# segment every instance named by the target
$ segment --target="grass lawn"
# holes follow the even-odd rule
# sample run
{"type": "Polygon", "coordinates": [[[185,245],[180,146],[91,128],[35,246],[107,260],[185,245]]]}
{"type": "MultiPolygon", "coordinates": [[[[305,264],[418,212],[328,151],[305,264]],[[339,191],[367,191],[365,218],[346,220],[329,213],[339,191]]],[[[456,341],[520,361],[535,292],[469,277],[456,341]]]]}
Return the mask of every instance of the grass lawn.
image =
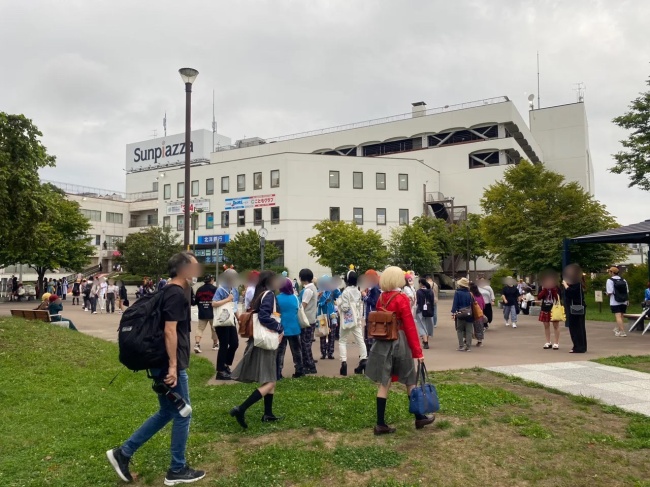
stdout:
{"type": "Polygon", "coordinates": [[[618,356],[599,359],[593,361],[607,365],[621,367],[644,372],[650,373],[650,355],[638,356],[622,355],[624,356],[618,356]]]}
{"type": "MultiPolygon", "coordinates": [[[[252,385],[205,386],[214,371],[211,362],[193,356],[189,374],[194,413],[188,455],[191,465],[208,470],[208,477],[198,485],[221,487],[252,486],[343,486],[366,487],[455,486],[650,486],[650,462],[646,461],[650,447],[650,418],[627,413],[587,398],[566,396],[479,369],[432,374],[439,391],[442,409],[433,428],[415,432],[404,392],[392,391],[386,418],[399,429],[396,435],[375,438],[371,431],[374,421],[374,385],[362,377],[332,379],[315,377],[281,381],[276,390],[275,411],[287,418],[278,424],[261,424],[261,404],[249,410],[249,430],[243,433],[226,412],[252,392],[252,385]]],[[[116,345],[46,324],[0,318],[0,486],[114,487],[120,483],[105,459],[104,451],[120,443],[157,408],[145,374],[132,374],[118,364],[116,345]],[[122,373],[109,385],[120,369],[122,373]]],[[[168,427],[142,448],[134,458],[132,471],[138,473],[138,485],[160,485],[169,461],[169,431],[168,427]]]]}

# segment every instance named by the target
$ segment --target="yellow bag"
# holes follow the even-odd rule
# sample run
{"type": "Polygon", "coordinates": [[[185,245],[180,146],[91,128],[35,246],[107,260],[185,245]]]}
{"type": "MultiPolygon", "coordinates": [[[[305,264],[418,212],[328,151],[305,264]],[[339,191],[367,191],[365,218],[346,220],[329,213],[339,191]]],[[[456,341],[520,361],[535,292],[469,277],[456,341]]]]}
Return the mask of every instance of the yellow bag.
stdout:
{"type": "Polygon", "coordinates": [[[561,304],[560,300],[556,300],[553,305],[551,312],[551,321],[561,321],[566,322],[566,315],[564,306],[561,304]]]}

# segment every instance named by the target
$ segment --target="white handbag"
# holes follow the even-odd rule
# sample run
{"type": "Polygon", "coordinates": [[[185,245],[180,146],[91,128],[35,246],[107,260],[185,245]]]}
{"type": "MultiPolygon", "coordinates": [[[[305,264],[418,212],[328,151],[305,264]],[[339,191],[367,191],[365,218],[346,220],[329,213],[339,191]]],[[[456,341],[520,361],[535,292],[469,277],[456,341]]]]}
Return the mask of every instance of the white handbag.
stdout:
{"type": "MultiPolygon", "coordinates": [[[[279,345],[279,334],[260,324],[258,312],[253,315],[253,341],[254,346],[265,350],[277,350],[279,345]]],[[[266,294],[271,291],[266,291],[262,298],[262,301],[266,295],[266,294]]],[[[276,312],[275,301],[274,297],[274,313],[276,312]]]]}
{"type": "Polygon", "coordinates": [[[231,301],[222,306],[218,307],[214,310],[214,316],[213,325],[214,327],[231,326],[236,326],[234,314],[233,309],[233,302],[231,301]]]}
{"type": "Polygon", "coordinates": [[[311,326],[305,312],[304,308],[300,302],[300,301],[297,296],[296,299],[298,302],[298,321],[301,328],[301,329],[305,329],[310,327],[311,326]]]}

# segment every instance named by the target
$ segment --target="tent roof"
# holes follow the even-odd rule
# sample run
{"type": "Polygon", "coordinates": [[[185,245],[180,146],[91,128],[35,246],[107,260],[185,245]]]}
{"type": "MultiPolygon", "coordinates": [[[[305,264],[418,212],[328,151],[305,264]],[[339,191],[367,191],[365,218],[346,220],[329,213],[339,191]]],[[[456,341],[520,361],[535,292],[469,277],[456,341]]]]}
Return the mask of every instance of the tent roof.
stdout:
{"type": "Polygon", "coordinates": [[[650,244],[650,219],[642,222],[617,228],[606,230],[599,232],[570,239],[571,243],[581,244],[582,243],[646,243],[650,244]]]}

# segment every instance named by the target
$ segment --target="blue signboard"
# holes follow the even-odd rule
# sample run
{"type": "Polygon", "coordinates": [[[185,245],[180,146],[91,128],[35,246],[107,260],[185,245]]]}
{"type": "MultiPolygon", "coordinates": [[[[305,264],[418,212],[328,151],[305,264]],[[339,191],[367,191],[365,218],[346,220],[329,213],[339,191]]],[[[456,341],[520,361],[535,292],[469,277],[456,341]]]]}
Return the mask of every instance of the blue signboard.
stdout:
{"type": "Polygon", "coordinates": [[[216,244],[218,240],[219,244],[225,244],[229,243],[229,235],[212,235],[208,236],[201,236],[197,237],[197,244],[201,245],[204,244],[216,244]]]}

